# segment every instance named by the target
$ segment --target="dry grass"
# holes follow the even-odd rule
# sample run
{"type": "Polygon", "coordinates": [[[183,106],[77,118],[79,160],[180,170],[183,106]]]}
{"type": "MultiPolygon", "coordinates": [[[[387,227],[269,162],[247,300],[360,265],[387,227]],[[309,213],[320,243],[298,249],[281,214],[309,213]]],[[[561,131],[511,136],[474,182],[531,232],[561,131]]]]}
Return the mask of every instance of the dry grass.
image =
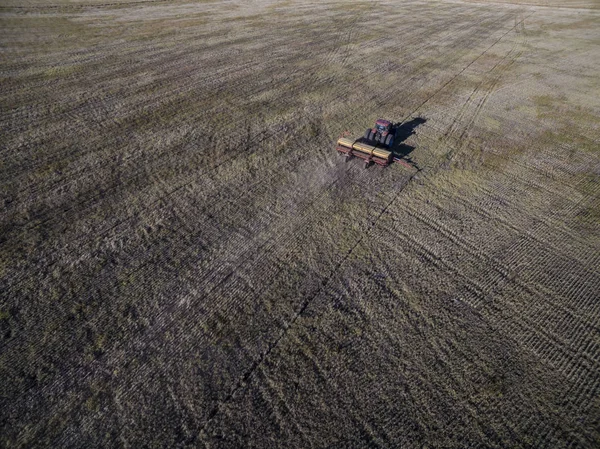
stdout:
{"type": "Polygon", "coordinates": [[[600,18],[593,2],[546,2],[542,5],[447,1],[299,1],[106,3],[92,0],[84,4],[71,1],[7,3],[0,9],[0,129],[2,201],[0,245],[0,414],[2,446],[11,447],[596,447],[600,441],[598,292],[600,288],[600,123],[598,30],[600,18]],[[344,129],[358,135],[379,116],[398,121],[426,118],[404,142],[419,173],[399,165],[365,170],[357,162],[344,163],[333,151],[334,140],[344,129]]]}

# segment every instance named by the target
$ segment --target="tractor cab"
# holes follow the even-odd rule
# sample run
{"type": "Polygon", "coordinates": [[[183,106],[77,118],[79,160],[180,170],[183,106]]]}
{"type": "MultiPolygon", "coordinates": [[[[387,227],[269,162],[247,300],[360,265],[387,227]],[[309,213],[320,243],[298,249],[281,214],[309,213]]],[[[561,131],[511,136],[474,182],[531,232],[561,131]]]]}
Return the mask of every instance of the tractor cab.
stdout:
{"type": "Polygon", "coordinates": [[[384,135],[388,133],[390,131],[391,123],[390,121],[380,119],[376,121],[375,128],[376,132],[384,135]]]}

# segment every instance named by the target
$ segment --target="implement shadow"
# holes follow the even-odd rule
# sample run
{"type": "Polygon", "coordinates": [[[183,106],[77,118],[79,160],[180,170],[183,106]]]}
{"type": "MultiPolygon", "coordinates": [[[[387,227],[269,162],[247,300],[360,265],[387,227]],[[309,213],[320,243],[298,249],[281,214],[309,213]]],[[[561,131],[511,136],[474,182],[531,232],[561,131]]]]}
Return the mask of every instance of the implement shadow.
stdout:
{"type": "Polygon", "coordinates": [[[428,120],[422,117],[418,117],[402,124],[396,128],[394,142],[391,148],[394,158],[406,158],[416,147],[403,143],[412,135],[415,134],[415,129],[427,121],[428,120]]]}
{"type": "Polygon", "coordinates": [[[394,142],[391,149],[395,157],[399,158],[408,156],[416,147],[403,143],[412,135],[415,134],[415,129],[428,120],[422,117],[418,117],[402,124],[396,128],[394,142]]]}

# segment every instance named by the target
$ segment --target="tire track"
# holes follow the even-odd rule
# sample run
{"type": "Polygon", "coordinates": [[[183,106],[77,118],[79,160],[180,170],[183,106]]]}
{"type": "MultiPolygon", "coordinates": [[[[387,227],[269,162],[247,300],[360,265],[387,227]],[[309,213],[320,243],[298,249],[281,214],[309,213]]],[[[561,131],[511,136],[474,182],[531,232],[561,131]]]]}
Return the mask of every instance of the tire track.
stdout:
{"type": "Polygon", "coordinates": [[[195,443],[198,438],[202,439],[205,434],[206,428],[228,402],[232,400],[237,391],[243,388],[253,375],[256,370],[261,366],[271,353],[287,335],[298,319],[308,307],[327,287],[331,281],[355,250],[370,233],[380,219],[387,211],[405,188],[409,185],[416,172],[408,179],[406,183],[392,198],[379,213],[374,220],[360,236],[357,241],[346,253],[340,260],[330,274],[322,281],[320,286],[316,293],[303,302],[301,306],[289,321],[285,323],[281,330],[279,335],[253,363],[238,380],[224,399],[216,404],[209,414],[205,424],[201,426],[197,434],[192,443],[195,443]]]}
{"type": "MultiPolygon", "coordinates": [[[[199,175],[203,175],[202,174],[211,170],[215,168],[217,168],[225,163],[230,162],[234,158],[228,158],[224,161],[219,163],[214,166],[210,167],[206,170],[201,172],[199,175]]],[[[153,204],[157,203],[161,204],[159,203],[164,200],[168,194],[167,192],[167,195],[161,197],[154,203],[153,204]]],[[[339,93],[336,98],[341,98],[343,95],[343,93],[339,93]]],[[[98,196],[103,195],[107,192],[101,192],[103,193],[97,195],[96,197],[100,197],[98,196]]],[[[178,190],[174,190],[173,193],[174,193],[178,190]]],[[[365,78],[367,77],[366,75],[365,78]]],[[[273,137],[275,136],[270,136],[273,137]]]]}
{"type": "MultiPolygon", "coordinates": [[[[198,435],[201,439],[205,433],[207,427],[225,405],[232,400],[236,392],[243,388],[254,372],[264,361],[272,351],[287,334],[290,329],[314,299],[316,295],[309,298],[298,311],[288,325],[284,326],[281,334],[239,379],[225,399],[217,404],[210,413],[206,422],[199,430],[198,435]]],[[[377,223],[381,217],[389,208],[398,197],[400,193],[403,189],[401,189],[388,203],[363,235],[341,260],[337,266],[333,273],[337,272],[350,256],[354,250],[370,232],[377,223]]],[[[432,98],[461,74],[512,30],[512,29],[503,35],[482,53],[452,78],[430,96],[416,109],[406,117],[404,121],[410,117],[432,98]]],[[[331,275],[326,281],[323,281],[322,287],[317,293],[317,295],[327,286],[332,277],[331,275]]],[[[410,183],[416,173],[414,173],[409,179],[404,188],[410,183]]]]}
{"type": "MultiPolygon", "coordinates": [[[[166,199],[177,193],[183,188],[189,185],[199,178],[226,163],[230,163],[235,159],[232,155],[231,157],[226,157],[225,160],[219,161],[215,164],[198,173],[190,175],[187,180],[168,191],[167,193],[161,196],[149,205],[151,207],[155,204],[159,204],[164,203],[166,199]]],[[[283,129],[276,129],[276,130],[256,143],[257,145],[270,138],[275,138],[283,132],[283,129]]],[[[248,143],[253,146],[257,137],[261,135],[261,131],[258,134],[252,137],[248,143]]],[[[135,216],[130,216],[112,226],[113,227],[119,226],[122,223],[134,217],[135,216]]],[[[94,199],[106,194],[106,191],[101,192],[94,199]]],[[[304,122],[298,121],[301,123],[307,122],[308,124],[309,118],[303,118],[304,122]]],[[[225,152],[234,155],[237,154],[230,150],[225,152]]],[[[78,240],[74,240],[69,243],[73,243],[78,240]]],[[[84,235],[79,238],[82,239],[84,235]]],[[[341,93],[338,95],[341,97],[341,93]]],[[[251,154],[254,152],[248,152],[251,154]]],[[[71,209],[75,207],[74,205],[71,209]]]]}
{"type": "MultiPolygon", "coordinates": [[[[225,282],[249,260],[256,253],[263,253],[266,248],[275,246],[281,247],[283,242],[279,241],[285,230],[280,230],[276,237],[270,238],[249,247],[238,246],[234,251],[233,256],[234,263],[233,267],[218,271],[213,270],[208,272],[203,279],[208,286],[213,281],[217,281],[215,287],[209,288],[205,295],[208,296],[217,288],[225,282]]],[[[149,331],[145,332],[143,340],[139,338],[141,346],[136,346],[136,351],[143,351],[143,348],[147,348],[156,338],[168,331],[171,327],[179,324],[174,315],[168,321],[164,318],[168,315],[172,315],[176,306],[174,304],[166,310],[164,310],[157,317],[155,326],[149,331]]],[[[84,381],[90,377],[93,373],[88,367],[81,367],[68,376],[71,378],[74,376],[84,381]]],[[[304,214],[304,220],[314,219],[310,213],[311,207],[315,201],[307,205],[307,209],[304,214]]],[[[44,394],[46,390],[57,388],[51,386],[43,389],[38,389],[34,394],[37,396],[44,394]]],[[[118,345],[111,349],[110,353],[117,353],[126,342],[122,342],[118,345]]],[[[321,196],[325,195],[331,186],[338,182],[336,180],[321,192],[321,196]]],[[[31,396],[27,401],[19,398],[18,402],[27,402],[32,400],[31,396]]],[[[164,279],[155,279],[158,284],[164,283],[164,279]]],[[[73,408],[71,404],[67,404],[66,407],[73,408]]],[[[192,261],[188,266],[196,264],[192,261]]],[[[38,432],[44,431],[41,427],[38,432]]],[[[85,401],[82,397],[81,404],[85,401]]],[[[61,411],[66,413],[66,408],[61,411]]],[[[219,270],[220,266],[215,269],[219,270]]]]}
{"type": "MultiPolygon", "coordinates": [[[[492,318],[499,323],[498,327],[523,347],[539,356],[548,363],[541,348],[550,346],[554,352],[561,354],[560,362],[551,365],[570,378],[574,376],[565,373],[563,366],[568,362],[572,370],[577,368],[594,371],[598,370],[597,354],[584,353],[576,348],[583,347],[579,340],[569,342],[558,336],[549,332],[543,325],[539,324],[540,318],[539,314],[533,314],[525,315],[510,302],[502,303],[504,316],[522,317],[520,321],[508,321],[496,312],[496,307],[487,307],[482,297],[486,288],[468,276],[464,275],[450,264],[446,262],[423,242],[405,231],[406,226],[395,225],[398,221],[393,221],[384,228],[389,230],[411,243],[407,248],[437,268],[440,273],[451,273],[452,278],[460,278],[469,295],[460,299],[468,304],[479,309],[481,313],[492,318]],[[588,368],[581,364],[582,359],[593,366],[588,368]],[[573,354],[577,354],[577,359],[573,361],[573,354]]],[[[545,294],[531,289],[525,285],[517,285],[533,299],[544,301],[545,294]]],[[[398,249],[385,239],[380,239],[377,233],[374,237],[378,244],[393,252],[402,253],[398,249]]],[[[590,332],[581,335],[590,338],[590,332]]],[[[528,304],[541,304],[536,301],[532,301],[528,304]]],[[[563,316],[562,310],[559,315],[563,316]]],[[[405,246],[403,251],[407,251],[405,246]]]]}

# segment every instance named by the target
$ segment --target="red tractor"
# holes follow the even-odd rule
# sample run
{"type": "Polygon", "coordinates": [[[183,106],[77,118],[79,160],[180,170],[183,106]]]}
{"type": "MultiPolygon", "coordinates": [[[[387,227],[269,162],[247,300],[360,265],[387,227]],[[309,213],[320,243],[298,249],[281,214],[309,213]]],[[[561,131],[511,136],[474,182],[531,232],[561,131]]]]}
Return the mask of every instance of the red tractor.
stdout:
{"type": "Polygon", "coordinates": [[[378,119],[375,124],[375,128],[368,128],[364,134],[364,138],[369,141],[373,141],[385,146],[386,147],[391,148],[393,144],[396,128],[395,124],[387,120],[378,119]]]}

